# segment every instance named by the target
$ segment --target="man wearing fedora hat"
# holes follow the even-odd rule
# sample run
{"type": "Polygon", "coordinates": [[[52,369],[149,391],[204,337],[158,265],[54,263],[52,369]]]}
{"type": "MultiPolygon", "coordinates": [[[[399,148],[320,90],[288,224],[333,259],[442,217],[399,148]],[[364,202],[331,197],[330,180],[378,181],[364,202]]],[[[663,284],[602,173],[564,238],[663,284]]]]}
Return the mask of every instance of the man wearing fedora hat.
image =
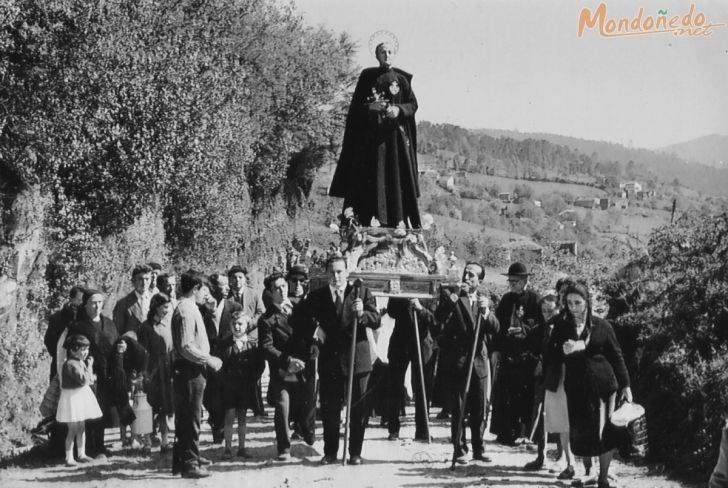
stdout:
{"type": "Polygon", "coordinates": [[[496,354],[495,376],[493,392],[493,414],[491,424],[491,432],[497,435],[497,441],[506,444],[513,444],[518,440],[524,441],[530,426],[533,403],[534,373],[536,362],[530,347],[530,332],[544,321],[539,305],[540,297],[536,292],[527,288],[529,274],[526,266],[518,262],[512,263],[506,274],[510,290],[502,298],[495,312],[501,326],[495,341],[496,354]]]}

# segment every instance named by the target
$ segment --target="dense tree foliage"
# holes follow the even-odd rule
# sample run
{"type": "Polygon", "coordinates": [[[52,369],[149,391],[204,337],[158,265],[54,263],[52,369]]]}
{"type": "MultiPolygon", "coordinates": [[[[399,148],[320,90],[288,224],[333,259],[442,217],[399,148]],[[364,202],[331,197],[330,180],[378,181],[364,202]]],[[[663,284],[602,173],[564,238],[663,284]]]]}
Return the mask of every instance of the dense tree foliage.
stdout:
{"type": "Polygon", "coordinates": [[[651,237],[647,255],[631,265],[614,291],[633,301],[633,311],[618,320],[618,327],[631,356],[637,398],[647,407],[651,446],[656,458],[667,463],[675,470],[707,474],[715,462],[721,427],[728,416],[728,303],[728,213],[711,216],[695,213],[685,215],[673,225],[656,230],[651,237]]]}
{"type": "Polygon", "coordinates": [[[0,169],[16,189],[36,182],[53,195],[56,242],[63,244],[58,254],[73,260],[92,238],[121,232],[151,207],[163,215],[167,242],[172,253],[181,257],[224,249],[240,250],[249,239],[245,231],[248,222],[281,194],[299,196],[310,189],[313,172],[329,157],[340,133],[346,100],[345,91],[353,76],[352,43],[345,37],[336,40],[329,31],[306,27],[293,9],[270,1],[234,0],[155,2],[56,0],[4,0],[1,38],[0,93],[4,108],[0,122],[0,169]]]}

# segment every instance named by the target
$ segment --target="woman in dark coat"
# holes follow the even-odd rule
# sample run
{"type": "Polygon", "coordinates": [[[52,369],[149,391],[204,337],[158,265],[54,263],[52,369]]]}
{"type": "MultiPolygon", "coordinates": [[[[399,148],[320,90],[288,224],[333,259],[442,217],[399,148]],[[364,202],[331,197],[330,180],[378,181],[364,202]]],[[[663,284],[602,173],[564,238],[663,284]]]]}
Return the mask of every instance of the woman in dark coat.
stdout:
{"type": "Polygon", "coordinates": [[[152,406],[161,437],[161,449],[165,452],[168,448],[168,441],[169,423],[174,412],[172,381],[171,353],[173,349],[171,330],[169,323],[166,319],[173,307],[170,297],[163,293],[157,293],[151,299],[149,312],[147,318],[138,331],[138,341],[146,350],[149,356],[144,381],[144,389],[147,394],[149,404],[152,406]]]}
{"type": "Polygon", "coordinates": [[[118,331],[113,321],[107,317],[101,314],[105,298],[102,292],[95,290],[85,290],[81,307],[79,318],[69,326],[69,335],[80,334],[86,337],[90,343],[89,355],[94,358],[93,372],[96,376],[95,393],[98,402],[103,414],[103,419],[86,421],[87,453],[92,457],[109,454],[104,444],[104,431],[106,426],[111,426],[111,408],[112,404],[109,397],[110,377],[110,364],[115,352],[114,344],[118,338],[118,331]]]}
{"type": "Polygon", "coordinates": [[[570,440],[573,453],[579,456],[599,456],[600,464],[598,488],[609,488],[608,471],[615,446],[614,439],[610,434],[609,417],[614,410],[617,399],[632,402],[629,375],[614,331],[608,321],[592,316],[587,285],[578,282],[566,289],[566,313],[555,325],[548,348],[549,357],[554,365],[566,364],[564,386],[567,398],[570,429],[570,440]]]}

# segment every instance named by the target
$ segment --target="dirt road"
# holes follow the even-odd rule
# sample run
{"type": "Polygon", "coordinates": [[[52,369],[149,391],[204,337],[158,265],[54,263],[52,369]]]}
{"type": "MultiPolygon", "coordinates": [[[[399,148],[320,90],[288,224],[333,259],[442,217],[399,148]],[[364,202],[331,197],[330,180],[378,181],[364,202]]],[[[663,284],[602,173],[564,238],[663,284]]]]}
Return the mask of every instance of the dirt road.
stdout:
{"type": "MultiPolygon", "coordinates": [[[[30,459],[0,471],[0,485],[4,488],[78,486],[112,488],[156,488],[190,486],[203,487],[244,487],[263,488],[314,487],[318,488],[399,487],[438,487],[442,486],[465,487],[547,487],[570,486],[571,482],[559,482],[555,478],[564,466],[549,459],[545,468],[537,472],[526,472],[520,468],[536,456],[529,446],[509,447],[494,444],[488,436],[486,450],[492,461],[488,463],[475,462],[449,470],[452,447],[448,444],[449,422],[440,420],[432,420],[433,444],[414,442],[413,408],[408,407],[406,419],[401,431],[401,441],[388,441],[386,428],[373,427],[367,429],[363,453],[365,463],[361,466],[318,466],[324,444],[320,439],[311,447],[294,440],[291,462],[274,461],[276,453],[271,411],[268,418],[261,421],[249,419],[248,446],[254,457],[249,460],[222,460],[222,447],[212,444],[209,430],[204,430],[201,441],[203,454],[215,462],[210,468],[212,476],[202,480],[186,480],[171,476],[171,454],[161,454],[157,448],[147,457],[121,449],[117,430],[107,430],[107,440],[114,454],[105,464],[97,463],[70,468],[38,459],[30,459]]],[[[646,469],[629,465],[616,461],[613,468],[619,487],[640,488],[675,488],[692,486],[647,473],[646,469]]],[[[584,474],[583,466],[577,464],[577,477],[584,474]]]]}

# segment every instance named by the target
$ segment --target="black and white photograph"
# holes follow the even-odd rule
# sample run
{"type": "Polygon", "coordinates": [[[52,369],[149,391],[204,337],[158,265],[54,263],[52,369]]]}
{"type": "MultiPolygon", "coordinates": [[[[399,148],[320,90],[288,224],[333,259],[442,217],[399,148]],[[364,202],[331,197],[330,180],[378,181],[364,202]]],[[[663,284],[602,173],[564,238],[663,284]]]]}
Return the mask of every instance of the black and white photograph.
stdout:
{"type": "Polygon", "coordinates": [[[728,2],[718,0],[0,0],[0,486],[7,488],[63,487],[142,488],[153,486],[313,488],[423,487],[728,488],[728,2]]]}

